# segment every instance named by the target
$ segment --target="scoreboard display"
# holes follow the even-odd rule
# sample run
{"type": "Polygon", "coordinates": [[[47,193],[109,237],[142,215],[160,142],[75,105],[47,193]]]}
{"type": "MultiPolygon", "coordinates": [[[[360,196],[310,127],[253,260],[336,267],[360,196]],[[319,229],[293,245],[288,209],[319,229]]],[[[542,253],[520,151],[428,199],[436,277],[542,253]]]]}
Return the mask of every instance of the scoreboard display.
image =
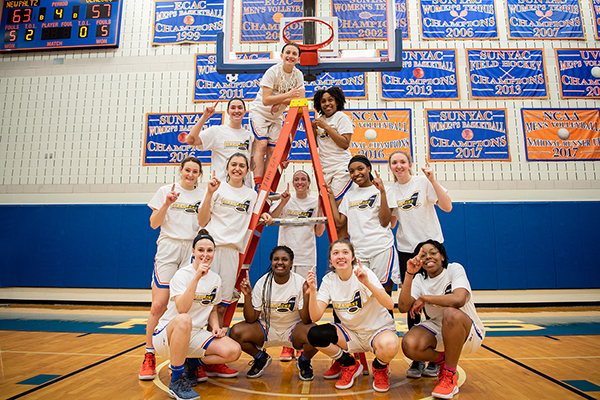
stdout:
{"type": "Polygon", "coordinates": [[[50,0],[4,0],[0,25],[0,32],[3,36],[0,48],[0,52],[39,50],[51,50],[91,48],[103,48],[118,47],[123,0],[68,0],[64,1],[50,0]]]}

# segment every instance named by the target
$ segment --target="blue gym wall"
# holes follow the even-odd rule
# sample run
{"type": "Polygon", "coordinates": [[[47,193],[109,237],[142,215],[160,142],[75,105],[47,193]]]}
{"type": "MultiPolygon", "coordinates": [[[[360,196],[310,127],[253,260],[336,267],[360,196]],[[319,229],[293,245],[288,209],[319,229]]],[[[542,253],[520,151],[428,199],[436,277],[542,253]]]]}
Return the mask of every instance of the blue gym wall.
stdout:
{"type": "MultiPolygon", "coordinates": [[[[597,231],[600,226],[600,202],[582,202],[456,203],[451,213],[439,212],[449,259],[465,265],[473,290],[600,288],[600,264],[594,251],[598,237],[597,231]]],[[[149,227],[150,209],[145,205],[104,205],[0,205],[0,219],[4,226],[0,233],[0,252],[3,256],[0,265],[0,287],[126,288],[149,288],[158,232],[149,227]]],[[[250,274],[253,283],[267,269],[269,252],[277,243],[277,227],[265,227],[250,274]]],[[[323,275],[327,267],[326,258],[328,242],[325,234],[318,240],[319,274],[323,275]]]]}

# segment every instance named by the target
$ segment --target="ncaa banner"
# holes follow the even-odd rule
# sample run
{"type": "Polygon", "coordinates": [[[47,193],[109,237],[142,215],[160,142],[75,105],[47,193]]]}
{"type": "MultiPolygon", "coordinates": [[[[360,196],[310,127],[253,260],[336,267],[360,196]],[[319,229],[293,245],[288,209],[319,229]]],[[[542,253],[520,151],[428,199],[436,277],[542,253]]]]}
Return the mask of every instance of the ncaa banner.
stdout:
{"type": "Polygon", "coordinates": [[[223,30],[223,0],[181,1],[169,1],[155,0],[154,5],[154,13],[152,45],[166,45],[182,43],[216,43],[216,33],[223,30]]]}
{"type": "Polygon", "coordinates": [[[305,82],[305,88],[306,98],[312,98],[317,90],[326,89],[333,86],[339,86],[343,91],[346,99],[363,99],[367,97],[366,92],[366,74],[363,72],[355,72],[329,73],[325,72],[317,76],[317,80],[313,82],[305,82]]]}
{"type": "Polygon", "coordinates": [[[593,18],[594,16],[595,30],[595,38],[600,41],[600,0],[590,0],[591,4],[592,12],[593,18]]]}
{"type": "Polygon", "coordinates": [[[438,109],[426,109],[426,122],[428,137],[428,152],[430,161],[511,161],[509,150],[506,117],[506,109],[460,109],[456,110],[438,109]]]}
{"type": "Polygon", "coordinates": [[[543,49],[526,49],[522,50],[512,49],[466,49],[471,95],[473,99],[531,98],[548,98],[548,86],[546,76],[546,67],[543,49]]]}
{"type": "MultiPolygon", "coordinates": [[[[380,72],[380,81],[381,99],[388,100],[460,100],[460,94],[456,64],[456,49],[434,50],[413,50],[403,49],[403,69],[398,72],[380,72]]],[[[380,50],[379,57],[387,57],[388,50],[380,50]]]]}
{"type": "Polygon", "coordinates": [[[424,0],[420,0],[421,18],[421,28],[423,39],[498,39],[497,19],[494,0],[485,0],[461,1],[457,3],[456,1],[424,0]]]}
{"type": "Polygon", "coordinates": [[[527,161],[559,161],[600,160],[600,109],[521,109],[527,161]]]}
{"type": "Polygon", "coordinates": [[[530,0],[507,0],[507,18],[509,35],[509,39],[585,39],[585,34],[583,30],[583,25],[581,17],[581,9],[579,0],[536,0],[535,2],[530,0]]]}
{"type": "Polygon", "coordinates": [[[389,155],[396,150],[404,150],[412,154],[411,131],[411,109],[391,109],[361,110],[351,109],[342,111],[351,118],[354,128],[354,132],[349,148],[352,156],[359,154],[366,156],[372,163],[387,163],[389,155]],[[364,135],[367,131],[371,134],[375,133],[376,137],[372,140],[367,140],[364,135]]]}
{"type": "Polygon", "coordinates": [[[338,26],[339,40],[376,39],[383,40],[387,39],[387,23],[386,0],[332,0],[332,15],[338,18],[338,26]]]}
{"type": "MultiPolygon", "coordinates": [[[[302,18],[303,14],[303,0],[241,0],[242,7],[241,20],[240,43],[267,42],[279,42],[280,20],[283,17],[302,18]]],[[[303,37],[302,32],[302,23],[291,25],[286,32],[287,37],[293,41],[301,41],[303,37]]]]}
{"type": "MultiPolygon", "coordinates": [[[[181,163],[186,157],[193,156],[198,157],[203,164],[210,164],[211,160],[211,151],[205,150],[200,150],[199,146],[186,145],[186,138],[193,126],[200,120],[202,113],[146,113],[146,124],[143,161],[143,166],[154,166],[173,165],[181,163]]],[[[215,112],[206,122],[203,127],[203,130],[213,125],[221,125],[223,121],[223,112],[215,112]]]]}
{"type": "Polygon", "coordinates": [[[595,67],[600,67],[600,49],[555,49],[557,62],[559,73],[559,79],[562,98],[600,98],[600,77],[594,77],[591,70],[595,67]]]}
{"type": "Polygon", "coordinates": [[[396,0],[395,4],[396,8],[396,16],[397,28],[400,28],[402,31],[402,39],[410,39],[410,32],[408,20],[408,13],[407,0],[396,0]]]}
{"type": "MultiPolygon", "coordinates": [[[[216,54],[196,54],[195,59],[194,102],[213,102],[219,100],[228,100],[234,97],[238,97],[247,100],[254,100],[260,88],[260,81],[263,74],[219,74],[216,69],[216,54]]],[[[237,59],[268,59],[271,55],[270,51],[261,53],[236,53],[237,59]]]]}

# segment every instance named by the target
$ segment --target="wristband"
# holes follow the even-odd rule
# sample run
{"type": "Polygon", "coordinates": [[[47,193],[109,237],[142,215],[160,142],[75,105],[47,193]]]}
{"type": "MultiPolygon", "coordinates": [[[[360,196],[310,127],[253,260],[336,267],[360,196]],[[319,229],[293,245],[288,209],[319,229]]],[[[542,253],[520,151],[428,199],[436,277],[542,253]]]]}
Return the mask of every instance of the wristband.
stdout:
{"type": "Polygon", "coordinates": [[[411,273],[407,271],[406,273],[412,276],[416,275],[414,274],[416,273],[411,273]]]}

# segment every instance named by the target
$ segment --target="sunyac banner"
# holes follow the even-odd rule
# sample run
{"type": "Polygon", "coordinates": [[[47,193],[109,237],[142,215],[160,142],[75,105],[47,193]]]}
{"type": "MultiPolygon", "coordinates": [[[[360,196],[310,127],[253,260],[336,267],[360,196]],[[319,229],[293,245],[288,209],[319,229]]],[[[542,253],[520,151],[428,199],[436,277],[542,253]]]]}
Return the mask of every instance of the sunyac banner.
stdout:
{"type": "Polygon", "coordinates": [[[402,39],[410,39],[410,32],[408,20],[408,13],[407,0],[396,0],[395,4],[396,6],[396,26],[402,30],[402,39]]]}
{"type": "Polygon", "coordinates": [[[592,67],[600,67],[600,49],[581,49],[556,49],[556,57],[559,73],[559,77],[561,93],[561,98],[600,98],[600,78],[592,76],[592,67]]]}
{"type": "Polygon", "coordinates": [[[421,16],[421,25],[422,35],[424,39],[498,39],[496,11],[494,0],[420,0],[421,16]]]}
{"type": "MultiPolygon", "coordinates": [[[[303,0],[242,0],[240,42],[244,43],[259,42],[279,42],[280,20],[284,17],[302,18],[303,14],[303,0]]],[[[294,41],[302,39],[301,23],[290,27],[287,33],[289,39],[294,41]]]]}
{"type": "Polygon", "coordinates": [[[538,0],[534,1],[530,0],[507,0],[507,16],[509,36],[510,39],[517,39],[521,38],[530,39],[584,39],[586,34],[584,34],[579,0],[538,0]]]}
{"type": "Polygon", "coordinates": [[[600,41],[600,0],[590,0],[592,10],[592,14],[594,18],[595,32],[595,38],[600,41]]]}
{"type": "Polygon", "coordinates": [[[506,119],[506,109],[459,109],[455,110],[439,109],[426,109],[426,122],[428,137],[428,152],[430,161],[510,161],[510,158],[506,119]]]}
{"type": "MultiPolygon", "coordinates": [[[[456,63],[456,49],[432,50],[413,50],[403,49],[403,67],[401,72],[380,72],[380,78],[381,98],[385,100],[460,100],[460,95],[456,63]]],[[[387,50],[380,50],[380,56],[385,58],[388,54],[387,50]]]]}
{"type": "MultiPolygon", "coordinates": [[[[216,54],[196,54],[195,61],[195,73],[194,96],[193,101],[198,102],[213,102],[217,100],[228,100],[234,97],[238,97],[247,100],[254,100],[260,88],[260,81],[263,74],[219,74],[216,69],[216,54]]],[[[237,59],[268,59],[271,55],[270,51],[262,53],[236,53],[237,59]]]]}
{"type": "Polygon", "coordinates": [[[223,30],[223,0],[181,1],[169,1],[155,0],[154,7],[153,36],[152,45],[163,45],[183,43],[216,43],[216,33],[223,30]]]}
{"type": "Polygon", "coordinates": [[[332,0],[332,15],[338,18],[338,24],[339,40],[375,39],[379,39],[383,40],[387,39],[387,23],[386,0],[332,0]]]}
{"type": "Polygon", "coordinates": [[[332,86],[339,86],[344,92],[345,97],[351,99],[362,99],[366,98],[366,75],[364,72],[332,73],[325,72],[317,76],[317,80],[312,82],[305,82],[305,90],[307,98],[312,98],[317,90],[326,89],[332,86]]]}
{"type": "MultiPolygon", "coordinates": [[[[146,113],[146,127],[144,145],[143,165],[148,166],[172,165],[181,163],[186,157],[193,156],[198,157],[203,164],[210,164],[211,160],[211,151],[204,150],[200,150],[198,146],[191,146],[186,144],[186,138],[193,126],[200,120],[202,113],[146,113]]],[[[203,130],[213,125],[221,125],[223,121],[223,112],[215,112],[206,122],[203,127],[203,130]]]]}
{"type": "Polygon", "coordinates": [[[543,49],[466,49],[471,95],[475,99],[527,98],[548,98],[548,92],[545,61],[543,49]]]}
{"type": "Polygon", "coordinates": [[[600,160],[600,109],[521,109],[527,161],[600,160]]]}

